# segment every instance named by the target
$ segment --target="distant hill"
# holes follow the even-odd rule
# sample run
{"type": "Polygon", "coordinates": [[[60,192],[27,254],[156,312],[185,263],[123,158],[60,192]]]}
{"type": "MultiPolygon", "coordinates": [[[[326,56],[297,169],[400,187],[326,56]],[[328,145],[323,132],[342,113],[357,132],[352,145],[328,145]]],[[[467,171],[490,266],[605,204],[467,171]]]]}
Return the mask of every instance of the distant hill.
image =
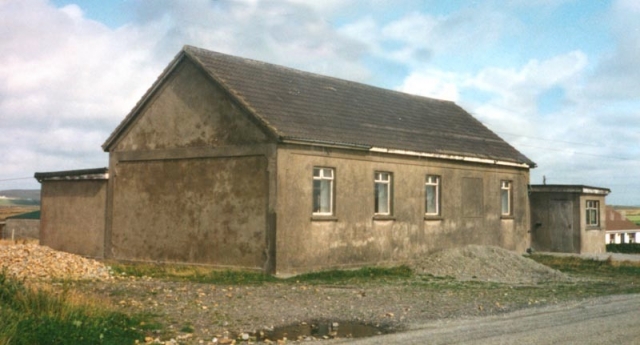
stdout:
{"type": "Polygon", "coordinates": [[[0,206],[17,206],[36,205],[40,205],[40,190],[0,190],[0,206]]]}

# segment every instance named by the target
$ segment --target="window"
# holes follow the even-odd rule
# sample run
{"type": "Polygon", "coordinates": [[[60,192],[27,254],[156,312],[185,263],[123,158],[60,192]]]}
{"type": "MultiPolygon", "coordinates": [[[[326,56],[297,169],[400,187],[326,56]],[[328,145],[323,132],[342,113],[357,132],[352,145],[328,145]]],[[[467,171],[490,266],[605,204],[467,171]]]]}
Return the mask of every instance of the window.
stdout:
{"type": "Polygon", "coordinates": [[[425,185],[425,214],[429,216],[436,216],[440,215],[440,177],[433,175],[427,175],[425,185]]]}
{"type": "Polygon", "coordinates": [[[630,233],[628,234],[629,238],[629,243],[636,243],[636,233],[630,233]]]}
{"type": "Polygon", "coordinates": [[[501,214],[504,216],[510,216],[512,213],[512,209],[511,205],[512,199],[512,181],[501,181],[501,214]]]}
{"type": "Polygon", "coordinates": [[[333,215],[333,193],[334,169],[330,168],[313,168],[313,215],[333,215]]]}
{"type": "Polygon", "coordinates": [[[586,200],[586,225],[589,226],[599,226],[599,201],[590,200],[586,200]]]}
{"type": "Polygon", "coordinates": [[[391,173],[383,172],[374,172],[374,213],[377,215],[391,215],[391,191],[392,185],[391,181],[392,177],[391,173]]]}
{"type": "Polygon", "coordinates": [[[609,234],[609,243],[615,243],[615,234],[609,234]]]}

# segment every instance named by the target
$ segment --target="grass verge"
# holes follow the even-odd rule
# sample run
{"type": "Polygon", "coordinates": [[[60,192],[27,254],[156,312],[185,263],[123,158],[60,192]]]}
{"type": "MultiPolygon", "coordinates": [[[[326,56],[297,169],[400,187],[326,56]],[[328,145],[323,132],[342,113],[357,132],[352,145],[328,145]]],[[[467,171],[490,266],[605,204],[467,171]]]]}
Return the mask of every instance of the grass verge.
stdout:
{"type": "Polygon", "coordinates": [[[7,344],[24,345],[53,344],[132,344],[144,338],[143,320],[108,310],[100,305],[82,303],[83,299],[65,289],[61,292],[55,293],[51,291],[27,287],[24,283],[11,278],[4,272],[0,272],[0,345],[7,344]]]}
{"type": "Polygon", "coordinates": [[[568,289],[573,289],[588,296],[594,296],[618,294],[633,293],[640,293],[640,262],[604,260],[586,259],[570,256],[563,256],[543,255],[535,254],[530,257],[540,263],[568,274],[573,277],[582,278],[582,282],[570,288],[564,287],[568,289]]]}
{"type": "Polygon", "coordinates": [[[150,277],[148,278],[226,285],[256,285],[279,282],[283,283],[334,284],[354,283],[375,280],[386,280],[411,277],[413,273],[408,266],[386,267],[367,267],[351,270],[330,270],[304,274],[284,279],[277,278],[263,273],[231,270],[222,270],[201,266],[158,264],[129,264],[113,263],[109,265],[115,274],[141,278],[150,277]]]}
{"type": "Polygon", "coordinates": [[[109,265],[113,273],[117,275],[142,278],[150,278],[177,281],[185,281],[199,283],[210,283],[228,285],[259,285],[268,282],[274,282],[279,280],[275,277],[258,272],[252,272],[236,270],[221,270],[203,266],[160,264],[134,263],[127,264],[119,263],[110,263],[109,265]]]}

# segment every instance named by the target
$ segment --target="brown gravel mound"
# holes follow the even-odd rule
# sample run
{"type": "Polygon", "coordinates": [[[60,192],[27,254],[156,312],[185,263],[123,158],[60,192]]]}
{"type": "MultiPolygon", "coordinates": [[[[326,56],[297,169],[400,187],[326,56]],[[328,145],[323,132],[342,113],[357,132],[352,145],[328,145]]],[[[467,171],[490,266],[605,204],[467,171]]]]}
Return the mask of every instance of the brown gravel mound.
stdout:
{"type": "Polygon", "coordinates": [[[563,273],[538,263],[533,260],[508,250],[491,246],[470,245],[464,247],[445,250],[434,254],[413,263],[413,270],[419,274],[430,274],[436,276],[446,276],[453,277],[459,280],[474,280],[496,282],[511,284],[536,284],[549,281],[570,281],[569,277],[563,273]]]}
{"type": "Polygon", "coordinates": [[[87,279],[94,280],[109,279],[111,276],[108,268],[100,262],[72,254],[53,250],[48,247],[35,244],[17,244],[7,245],[0,245],[0,270],[5,270],[9,275],[19,279],[36,280],[62,279],[81,280],[87,279]]]}

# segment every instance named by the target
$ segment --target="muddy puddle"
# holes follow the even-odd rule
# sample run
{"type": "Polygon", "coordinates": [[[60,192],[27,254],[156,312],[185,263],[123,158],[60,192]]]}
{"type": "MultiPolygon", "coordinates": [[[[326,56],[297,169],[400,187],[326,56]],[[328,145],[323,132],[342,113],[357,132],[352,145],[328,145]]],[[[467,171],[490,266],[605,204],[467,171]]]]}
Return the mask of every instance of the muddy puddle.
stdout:
{"type": "Polygon", "coordinates": [[[347,338],[358,338],[369,337],[384,334],[391,333],[391,328],[379,325],[348,321],[318,321],[314,322],[304,322],[292,325],[277,327],[272,330],[264,330],[257,335],[257,340],[270,340],[272,341],[281,340],[285,338],[291,340],[318,339],[347,338]]]}

